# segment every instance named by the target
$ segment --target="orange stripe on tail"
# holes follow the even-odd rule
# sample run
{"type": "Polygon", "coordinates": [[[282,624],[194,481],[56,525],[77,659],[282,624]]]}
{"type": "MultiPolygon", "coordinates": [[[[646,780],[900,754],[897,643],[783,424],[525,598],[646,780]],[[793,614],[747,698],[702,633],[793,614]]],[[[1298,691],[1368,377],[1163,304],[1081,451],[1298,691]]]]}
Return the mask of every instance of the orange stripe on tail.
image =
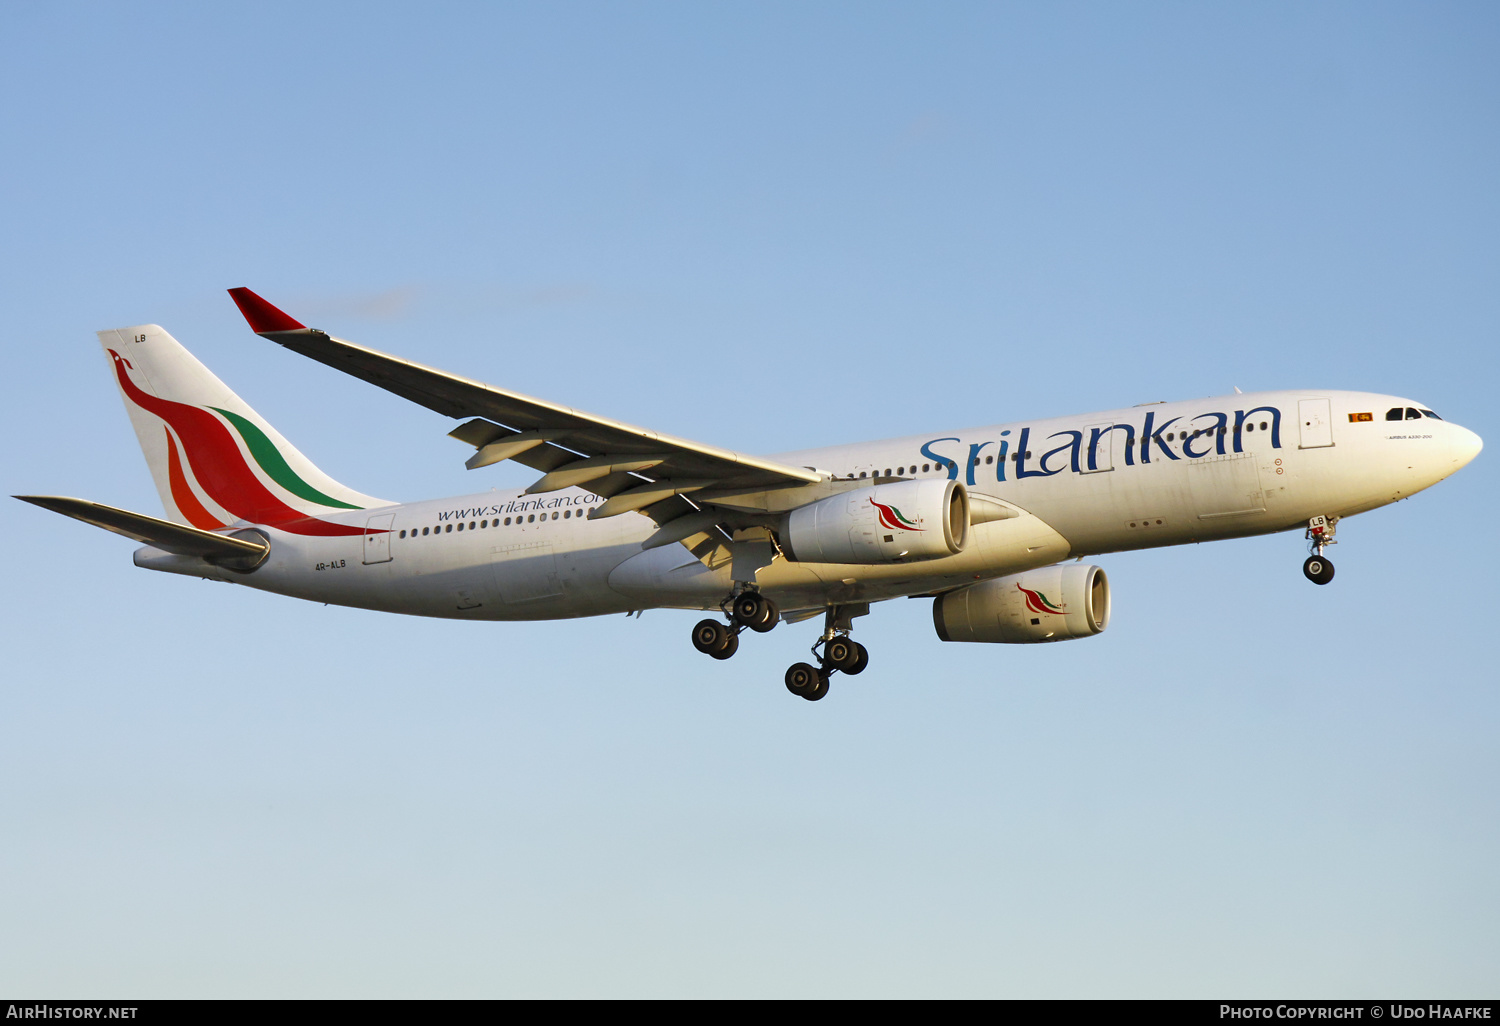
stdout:
{"type": "Polygon", "coordinates": [[[170,489],[174,502],[181,513],[192,526],[206,530],[213,530],[225,527],[202,504],[187,482],[175,442],[170,431],[165,429],[168,448],[168,465],[170,489]]]}

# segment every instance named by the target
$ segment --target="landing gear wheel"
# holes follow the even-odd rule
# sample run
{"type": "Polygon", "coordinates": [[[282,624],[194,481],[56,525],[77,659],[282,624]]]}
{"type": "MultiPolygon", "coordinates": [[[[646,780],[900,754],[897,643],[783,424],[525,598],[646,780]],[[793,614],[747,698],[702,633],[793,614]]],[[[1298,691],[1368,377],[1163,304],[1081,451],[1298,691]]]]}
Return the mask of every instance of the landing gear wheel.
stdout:
{"type": "Polygon", "coordinates": [[[835,637],[827,642],[823,654],[826,664],[842,672],[848,673],[858,660],[860,645],[845,637],[835,637]]]}
{"type": "Polygon", "coordinates": [[[869,657],[867,649],[861,644],[854,642],[853,645],[856,650],[856,658],[852,665],[842,668],[844,673],[851,675],[856,675],[863,671],[868,665],[869,661],[869,657]]]}
{"type": "Polygon", "coordinates": [[[723,624],[714,620],[706,619],[699,622],[693,630],[692,639],[694,647],[699,651],[718,659],[728,659],[737,649],[737,637],[723,624]]]}
{"type": "Polygon", "coordinates": [[[811,701],[818,701],[825,697],[829,691],[829,678],[826,672],[822,672],[818,676],[816,688],[809,692],[803,694],[804,699],[811,701]]]}
{"type": "Polygon", "coordinates": [[[797,696],[806,698],[820,687],[826,694],[827,686],[826,674],[807,663],[795,663],[787,670],[784,679],[788,691],[797,696]]]}
{"type": "Polygon", "coordinates": [[[765,615],[760,622],[749,625],[751,629],[759,633],[769,632],[779,623],[780,619],[779,609],[773,601],[762,596],[765,608],[765,615]]]}
{"type": "Polygon", "coordinates": [[[1303,564],[1303,574],[1312,582],[1319,585],[1327,585],[1333,578],[1335,573],[1333,564],[1324,557],[1315,555],[1308,558],[1303,564]]]}
{"type": "Polygon", "coordinates": [[[732,611],[734,619],[743,626],[761,633],[771,630],[779,621],[779,611],[774,602],[756,592],[744,592],[734,600],[732,611]]]}

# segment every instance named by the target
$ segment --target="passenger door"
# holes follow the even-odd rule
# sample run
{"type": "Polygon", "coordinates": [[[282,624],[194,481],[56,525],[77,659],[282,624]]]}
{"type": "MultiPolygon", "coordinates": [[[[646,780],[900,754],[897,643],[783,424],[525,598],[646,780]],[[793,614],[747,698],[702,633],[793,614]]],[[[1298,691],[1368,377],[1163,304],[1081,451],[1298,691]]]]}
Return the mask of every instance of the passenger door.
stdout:
{"type": "Polygon", "coordinates": [[[363,563],[367,565],[392,561],[392,555],[390,542],[391,532],[395,517],[394,513],[372,515],[367,521],[363,552],[363,563]]]}
{"type": "Polygon", "coordinates": [[[1304,399],[1299,402],[1300,449],[1306,449],[1332,446],[1334,442],[1332,436],[1332,422],[1329,399],[1304,399]]]}

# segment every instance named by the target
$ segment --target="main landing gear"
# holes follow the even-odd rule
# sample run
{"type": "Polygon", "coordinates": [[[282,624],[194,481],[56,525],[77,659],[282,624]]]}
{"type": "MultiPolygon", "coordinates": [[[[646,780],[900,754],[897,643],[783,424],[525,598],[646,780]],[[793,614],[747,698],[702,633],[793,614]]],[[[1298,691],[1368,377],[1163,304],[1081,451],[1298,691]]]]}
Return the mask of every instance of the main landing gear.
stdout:
{"type": "Polygon", "coordinates": [[[721,604],[729,621],[727,625],[711,619],[703,619],[693,629],[693,644],[697,650],[720,660],[728,659],[737,652],[739,632],[747,628],[758,633],[768,632],[780,622],[779,610],[773,601],[757,592],[745,591],[721,604]]]}
{"type": "MultiPolygon", "coordinates": [[[[786,671],[784,682],[790,692],[809,701],[818,701],[828,694],[830,677],[835,673],[858,674],[866,668],[870,659],[866,648],[850,637],[852,618],[868,613],[867,602],[829,607],[826,612],[824,631],[812,647],[817,666],[800,661],[786,671]]],[[[728,623],[712,619],[703,619],[693,628],[692,641],[697,650],[719,660],[729,659],[737,652],[739,634],[746,629],[761,633],[771,631],[780,621],[780,612],[773,601],[755,591],[743,591],[721,603],[728,623]]]]}
{"type": "Polygon", "coordinates": [[[794,664],[787,670],[784,680],[788,691],[809,701],[819,701],[828,694],[830,676],[839,671],[853,676],[863,671],[869,663],[868,652],[864,646],[849,637],[852,617],[868,612],[868,604],[830,607],[826,613],[824,632],[811,648],[818,661],[817,667],[801,662],[794,664]]]}
{"type": "Polygon", "coordinates": [[[1335,536],[1338,517],[1328,517],[1319,515],[1310,519],[1305,533],[1312,555],[1303,563],[1303,574],[1312,582],[1319,585],[1326,585],[1333,579],[1335,571],[1332,562],[1323,556],[1324,547],[1336,543],[1335,536]]]}

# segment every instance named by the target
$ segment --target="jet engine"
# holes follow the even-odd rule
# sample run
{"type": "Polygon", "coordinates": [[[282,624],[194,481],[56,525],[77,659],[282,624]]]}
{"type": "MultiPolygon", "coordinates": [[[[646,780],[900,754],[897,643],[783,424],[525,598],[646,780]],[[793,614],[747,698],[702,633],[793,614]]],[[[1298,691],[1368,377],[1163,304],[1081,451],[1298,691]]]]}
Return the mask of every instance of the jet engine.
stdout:
{"type": "Polygon", "coordinates": [[[1006,643],[1034,643],[1068,640],[1099,634],[1107,627],[1110,613],[1110,593],[1106,575],[1100,567],[1073,563],[1056,565],[979,583],[940,596],[934,602],[933,613],[936,632],[943,641],[1006,643]]]}
{"type": "Polygon", "coordinates": [[[970,519],[968,495],[963,485],[953,480],[907,480],[850,490],[790,511],[779,532],[784,552],[794,561],[857,564],[884,564],[945,557],[960,552],[966,544],[970,519]]]}

